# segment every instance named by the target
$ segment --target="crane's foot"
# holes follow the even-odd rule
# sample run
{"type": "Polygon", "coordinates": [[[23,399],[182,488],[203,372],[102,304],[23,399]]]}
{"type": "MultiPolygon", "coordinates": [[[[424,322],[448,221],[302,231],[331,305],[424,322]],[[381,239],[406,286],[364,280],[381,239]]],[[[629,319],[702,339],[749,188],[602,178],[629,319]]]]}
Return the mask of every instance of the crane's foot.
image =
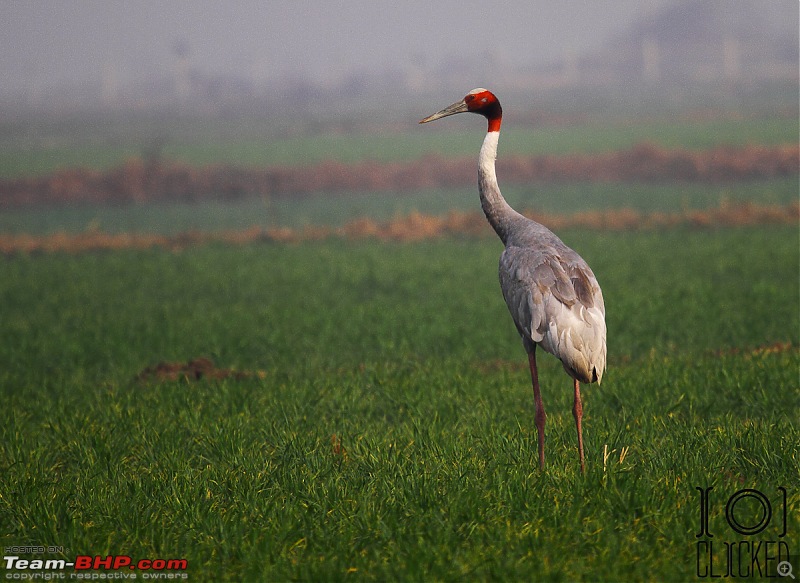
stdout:
{"type": "Polygon", "coordinates": [[[578,439],[578,447],[580,462],[581,472],[585,474],[585,462],[583,441],[582,434],[582,418],[583,412],[580,394],[579,382],[575,379],[574,384],[574,396],[573,415],[575,419],[578,439]]]}
{"type": "Polygon", "coordinates": [[[545,428],[546,414],[540,402],[536,407],[535,421],[536,423],[538,439],[538,448],[540,468],[543,470],[545,465],[545,451],[544,447],[545,441],[545,428]]]}
{"type": "Polygon", "coordinates": [[[545,444],[545,431],[546,415],[542,400],[540,388],[538,380],[538,372],[535,357],[535,348],[528,353],[530,369],[533,387],[535,404],[535,421],[537,429],[539,461],[540,465],[540,469],[544,470],[545,460],[544,446],[545,444]]]}

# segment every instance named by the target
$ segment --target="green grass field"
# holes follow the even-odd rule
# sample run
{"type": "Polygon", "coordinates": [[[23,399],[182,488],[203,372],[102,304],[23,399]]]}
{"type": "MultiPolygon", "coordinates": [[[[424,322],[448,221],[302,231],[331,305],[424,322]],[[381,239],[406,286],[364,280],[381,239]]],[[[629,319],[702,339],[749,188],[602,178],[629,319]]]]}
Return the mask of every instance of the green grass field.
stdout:
{"type": "MultiPolygon", "coordinates": [[[[456,236],[406,244],[335,239],[297,244],[204,245],[175,252],[163,250],[0,255],[0,544],[64,547],[40,558],[73,560],[76,555],[128,555],[136,559],[186,559],[192,581],[473,581],[700,581],[724,575],[762,580],[776,576],[777,557],[788,548],[794,561],[800,550],[800,237],[797,226],[768,226],[616,232],[567,230],[558,234],[590,263],[602,286],[607,308],[609,364],[602,386],[583,386],[587,473],[578,470],[570,381],[555,358],[540,352],[540,374],[547,414],[547,469],[539,472],[532,392],[525,356],[496,281],[499,241],[456,236]],[[185,362],[203,356],[240,377],[170,380],[138,375],[159,362],[185,362]],[[736,533],[725,505],[742,488],[758,489],[766,497],[736,505],[735,524],[761,524],[764,498],[772,513],[759,534],[736,533]],[[711,487],[707,536],[701,536],[700,488],[711,487]]],[[[480,144],[479,123],[418,129],[413,118],[407,132],[268,134],[266,122],[218,121],[203,127],[162,120],[0,124],[0,177],[30,175],[76,164],[105,168],[162,142],[162,155],[193,163],[296,164],[328,159],[408,160],[432,151],[472,157],[480,144]]],[[[0,213],[0,232],[38,234],[85,231],[178,233],[266,226],[338,225],[359,216],[386,219],[416,210],[431,214],[479,209],[471,188],[404,193],[315,195],[302,199],[223,203],[23,209],[0,213]]],[[[574,125],[505,128],[500,155],[609,151],[647,140],[667,147],[704,148],[725,144],[797,142],[797,117],[738,117],[629,120],[597,117],[574,125]]],[[[561,214],[628,207],[647,213],[716,207],[727,201],[785,205],[798,199],[795,177],[725,184],[585,184],[503,185],[508,201],[519,208],[561,214]]],[[[5,579],[33,571],[6,570],[5,579]]]]}
{"type": "MultiPolygon", "coordinates": [[[[412,160],[429,153],[445,153],[449,156],[473,156],[480,144],[479,121],[434,128],[418,128],[416,122],[428,110],[417,113],[387,129],[351,133],[316,131],[306,128],[294,133],[272,127],[269,117],[210,122],[145,119],[109,121],[85,120],[56,124],[0,124],[0,179],[48,173],[60,168],[79,166],[104,169],[118,165],[128,158],[146,156],[156,151],[165,157],[195,165],[229,163],[244,166],[282,165],[301,166],[327,160],[355,162],[367,159],[381,161],[412,160]]],[[[704,149],[721,145],[772,144],[795,143],[799,129],[797,117],[732,115],[716,119],[690,119],[678,117],[635,119],[598,117],[572,123],[535,127],[511,123],[504,129],[501,150],[503,155],[521,155],[593,153],[625,149],[642,142],[652,142],[666,148],[704,149]]]]}
{"type": "MultiPolygon", "coordinates": [[[[437,189],[406,192],[346,193],[314,193],[298,198],[278,198],[268,201],[254,196],[235,201],[208,201],[197,203],[168,202],[128,205],[101,206],[85,205],[12,209],[0,213],[0,233],[43,235],[56,232],[75,233],[96,230],[112,233],[127,232],[173,234],[189,231],[241,230],[254,226],[266,227],[340,226],[355,219],[369,217],[378,220],[387,220],[416,211],[432,215],[443,215],[452,210],[465,212],[479,210],[474,186],[457,189],[437,189]]],[[[747,202],[763,205],[786,205],[796,200],[799,186],[798,176],[722,184],[687,183],[681,184],[590,183],[584,182],[547,183],[503,186],[504,195],[515,208],[553,214],[571,214],[584,211],[628,208],[644,213],[663,212],[672,213],[688,209],[700,209],[747,202]]]]}
{"type": "MultiPolygon", "coordinates": [[[[696,580],[710,559],[698,555],[699,487],[714,486],[709,525],[717,543],[714,568],[725,570],[724,541],[778,539],[781,485],[788,490],[786,542],[794,558],[800,546],[800,433],[798,233],[796,227],[758,227],[719,230],[634,233],[561,233],[590,262],[603,287],[608,313],[609,367],[602,385],[584,389],[587,474],[578,472],[569,380],[553,357],[541,354],[541,375],[548,416],[547,469],[537,470],[532,394],[523,351],[499,292],[496,269],[500,246],[495,240],[443,240],[405,245],[333,241],[295,245],[207,246],[171,253],[159,250],[67,255],[15,256],[1,259],[0,318],[0,542],[4,545],[40,544],[66,547],[62,556],[123,554],[138,558],[186,558],[190,580],[555,580],[696,580]],[[772,501],[775,519],[758,537],[735,534],[725,522],[725,500],[740,488],[758,488],[772,501]],[[181,361],[208,356],[220,367],[262,372],[261,376],[196,381],[136,381],[137,372],[160,361],[181,361]]],[[[775,575],[776,559],[761,558],[762,577],[775,575]]],[[[756,509],[740,507],[739,521],[758,522],[756,509]]]]}

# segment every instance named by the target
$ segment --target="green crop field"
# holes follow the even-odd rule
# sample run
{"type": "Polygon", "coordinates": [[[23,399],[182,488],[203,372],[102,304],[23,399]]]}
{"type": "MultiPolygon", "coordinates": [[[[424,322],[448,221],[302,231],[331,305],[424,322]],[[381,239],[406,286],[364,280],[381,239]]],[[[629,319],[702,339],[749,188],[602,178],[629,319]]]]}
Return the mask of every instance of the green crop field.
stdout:
{"type": "MultiPolygon", "coordinates": [[[[547,413],[547,468],[539,471],[532,390],[524,350],[503,302],[496,275],[501,244],[495,239],[452,234],[408,244],[334,238],[298,243],[203,244],[180,249],[0,254],[0,545],[23,560],[122,555],[138,559],[187,560],[186,569],[171,571],[86,571],[82,576],[186,576],[193,581],[698,581],[720,578],[773,579],[779,560],[800,555],[800,237],[797,224],[703,228],[675,227],[634,231],[564,229],[558,233],[589,262],[603,287],[608,321],[608,368],[601,385],[583,386],[587,474],[579,472],[570,381],[557,360],[539,351],[540,376],[547,413]],[[56,547],[38,555],[12,550],[26,545],[56,547]]],[[[360,129],[358,134],[270,125],[268,120],[220,120],[197,126],[193,120],[106,120],[0,124],[0,178],[34,175],[73,165],[108,168],[131,156],[161,155],[189,163],[308,164],[324,160],[411,160],[430,152],[474,157],[480,144],[479,123],[417,129],[415,116],[407,127],[360,129]]],[[[306,197],[175,204],[22,208],[0,211],[0,234],[204,232],[278,226],[336,226],[361,217],[383,220],[415,211],[436,215],[480,209],[471,188],[388,193],[309,193],[306,197]]],[[[647,140],[669,148],[703,149],[721,145],[797,143],[797,116],[778,115],[629,120],[596,116],[556,125],[508,124],[499,155],[613,151],[647,140]]],[[[565,215],[597,209],[673,213],[747,203],[786,206],[797,200],[798,176],[724,183],[598,183],[503,184],[503,192],[516,208],[565,215]]],[[[5,558],[4,578],[37,572],[9,568],[5,558]]]]}
{"type": "MultiPolygon", "coordinates": [[[[104,169],[120,164],[127,158],[157,155],[195,165],[227,163],[243,166],[280,165],[301,166],[327,160],[346,162],[412,160],[426,154],[447,152],[447,156],[472,156],[480,145],[479,122],[434,128],[418,128],[413,114],[409,118],[379,131],[366,130],[349,133],[301,129],[296,133],[272,127],[269,118],[246,118],[228,123],[145,119],[108,121],[78,120],[71,123],[0,123],[0,178],[42,174],[61,168],[79,166],[104,169]]],[[[717,119],[649,118],[643,120],[594,118],[562,124],[535,126],[511,123],[504,129],[501,150],[504,155],[595,153],[629,148],[638,143],[651,142],[666,148],[702,149],[722,145],[742,146],[748,144],[772,145],[796,142],[799,129],[797,116],[746,116],[733,115],[717,119]]],[[[419,111],[419,118],[429,112],[419,111]]]]}
{"type": "Polygon", "coordinates": [[[292,245],[202,246],[175,253],[158,250],[2,257],[0,285],[0,544],[63,546],[47,558],[106,555],[187,560],[191,581],[324,580],[691,581],[731,572],[760,579],[775,576],[778,558],[800,551],[800,431],[798,230],[793,226],[629,233],[565,231],[561,236],[590,262],[603,287],[608,313],[609,368],[601,386],[584,387],[587,475],[579,472],[571,408],[570,380],[550,355],[540,355],[543,394],[548,413],[546,470],[537,469],[532,395],[523,351],[499,292],[496,269],[500,246],[496,240],[447,239],[409,244],[333,241],[292,245]],[[136,376],[159,361],[183,362],[202,356],[242,375],[194,380],[136,376]],[[763,495],[738,505],[735,524],[760,525],[764,519],[752,500],[770,503],[771,519],[757,535],[737,534],[726,519],[726,501],[741,488],[758,489],[763,495]],[[699,488],[710,487],[709,536],[703,537],[699,488]]]}
{"type": "MultiPolygon", "coordinates": [[[[92,205],[12,209],[0,212],[0,233],[43,235],[56,232],[75,233],[100,230],[111,233],[127,232],[172,234],[190,231],[242,230],[253,226],[266,227],[340,226],[355,219],[369,217],[378,220],[387,220],[416,211],[432,215],[444,215],[450,211],[480,211],[475,187],[453,189],[434,189],[404,192],[346,193],[313,193],[297,198],[287,197],[268,200],[258,197],[248,197],[235,201],[206,201],[197,203],[167,202],[127,205],[96,206],[92,205]]],[[[796,175],[791,177],[718,184],[691,183],[679,184],[596,183],[576,182],[503,185],[503,193],[511,205],[522,210],[555,214],[566,214],[594,210],[632,209],[644,213],[662,212],[673,213],[688,209],[705,209],[729,204],[750,203],[765,205],[787,205],[798,199],[798,179],[796,175]]]]}

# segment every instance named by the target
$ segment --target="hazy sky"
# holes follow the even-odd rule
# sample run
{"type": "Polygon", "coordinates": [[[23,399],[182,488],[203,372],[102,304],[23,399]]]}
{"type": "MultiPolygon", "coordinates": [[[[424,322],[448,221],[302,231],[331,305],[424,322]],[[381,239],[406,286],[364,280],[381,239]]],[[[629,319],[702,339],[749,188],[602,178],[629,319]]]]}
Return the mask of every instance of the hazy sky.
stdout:
{"type": "MultiPolygon", "coordinates": [[[[0,94],[88,81],[97,82],[111,71],[119,84],[175,70],[173,48],[180,38],[190,47],[191,67],[206,73],[231,73],[262,81],[289,75],[323,81],[356,72],[404,68],[412,63],[431,68],[452,57],[476,58],[489,52],[513,65],[547,62],[563,56],[569,50],[578,52],[595,47],[639,18],[677,0],[511,0],[504,2],[488,0],[301,0],[295,1],[249,0],[0,0],[0,94]]],[[[784,22],[787,14],[796,14],[797,0],[750,0],[774,23],[784,22]]]]}
{"type": "Polygon", "coordinates": [[[335,0],[295,1],[245,0],[210,1],[206,0],[0,0],[0,77],[4,93],[35,87],[44,88],[67,82],[100,80],[104,70],[113,70],[120,83],[172,70],[174,59],[172,51],[177,39],[184,39],[190,48],[192,67],[205,72],[242,74],[262,80],[289,74],[320,80],[332,79],[353,72],[405,67],[411,62],[433,67],[447,57],[481,55],[488,51],[514,65],[550,61],[567,51],[594,47],[642,14],[656,9],[670,0],[514,0],[506,2],[455,0],[407,0],[403,1],[335,0]]]}

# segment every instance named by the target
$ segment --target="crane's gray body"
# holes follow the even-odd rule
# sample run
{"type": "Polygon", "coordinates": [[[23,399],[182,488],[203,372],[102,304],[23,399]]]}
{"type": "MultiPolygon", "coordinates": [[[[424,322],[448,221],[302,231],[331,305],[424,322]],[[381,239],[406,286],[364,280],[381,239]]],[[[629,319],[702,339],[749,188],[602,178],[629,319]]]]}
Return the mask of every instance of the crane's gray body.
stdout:
{"type": "Polygon", "coordinates": [[[601,381],[606,361],[606,339],[605,308],[599,284],[587,263],[546,227],[519,214],[506,203],[497,186],[495,162],[499,132],[490,130],[485,139],[479,156],[479,189],[484,213],[506,247],[500,257],[499,274],[502,292],[511,315],[527,351],[531,353],[537,345],[559,358],[568,374],[577,381],[588,383],[601,381]]]}
{"type": "Polygon", "coordinates": [[[537,430],[540,468],[545,466],[544,442],[546,417],[538,379],[535,352],[537,345],[557,357],[573,380],[574,394],[573,414],[576,424],[581,471],[585,471],[585,459],[582,433],[582,406],[579,383],[601,382],[606,360],[606,334],[604,301],[597,280],[586,262],[548,229],[513,210],[501,195],[496,178],[495,163],[503,110],[495,95],[483,88],[473,90],[463,99],[421,120],[424,124],[456,113],[471,112],[483,115],[488,121],[488,130],[479,154],[478,180],[481,203],[485,216],[506,247],[500,258],[499,272],[501,288],[507,305],[528,354],[536,409],[535,418],[537,430]]]}

